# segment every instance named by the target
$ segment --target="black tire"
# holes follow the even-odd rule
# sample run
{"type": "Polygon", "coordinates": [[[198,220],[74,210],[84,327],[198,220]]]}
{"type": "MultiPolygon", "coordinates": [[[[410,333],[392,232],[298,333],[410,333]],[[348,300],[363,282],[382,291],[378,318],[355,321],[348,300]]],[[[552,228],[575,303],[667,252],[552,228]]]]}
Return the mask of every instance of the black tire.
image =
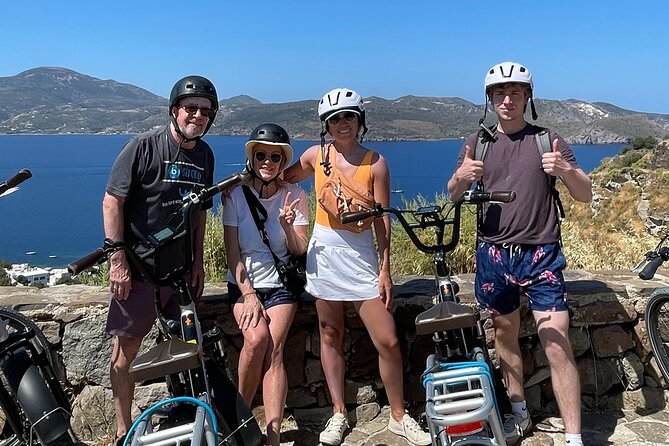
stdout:
{"type": "Polygon", "coordinates": [[[669,288],[662,288],[653,292],[646,306],[645,313],[645,319],[648,335],[652,350],[663,375],[665,380],[669,383],[669,288]]]}
{"type": "Polygon", "coordinates": [[[36,334],[34,338],[43,350],[53,370],[60,381],[64,383],[65,377],[58,360],[57,355],[53,350],[50,344],[40,329],[33,321],[14,309],[0,305],[0,318],[8,323],[8,330],[10,333],[15,332],[27,332],[32,330],[36,334]]]}
{"type": "MultiPolygon", "coordinates": [[[[9,335],[20,333],[34,332],[33,345],[37,344],[39,355],[44,357],[48,363],[45,367],[51,369],[46,372],[51,376],[46,378],[43,371],[39,372],[34,364],[29,367],[34,378],[32,382],[34,387],[38,380],[43,386],[42,391],[53,395],[58,404],[70,413],[71,408],[66,395],[60,384],[61,378],[56,370],[62,370],[59,366],[58,358],[43,333],[34,322],[17,311],[0,305],[0,318],[6,324],[6,328],[9,335]]],[[[25,427],[23,432],[16,432],[15,435],[22,438],[21,444],[28,444],[30,424],[25,408],[17,404],[16,409],[20,424],[25,427]]],[[[64,418],[62,423],[66,423],[68,432],[65,432],[57,438],[49,441],[48,446],[68,446],[75,443],[69,433],[69,422],[64,418]]],[[[3,379],[0,385],[7,385],[6,377],[3,373],[3,379]]],[[[29,362],[28,352],[22,353],[29,362]]],[[[45,363],[44,359],[40,359],[41,364],[45,363]]]]}

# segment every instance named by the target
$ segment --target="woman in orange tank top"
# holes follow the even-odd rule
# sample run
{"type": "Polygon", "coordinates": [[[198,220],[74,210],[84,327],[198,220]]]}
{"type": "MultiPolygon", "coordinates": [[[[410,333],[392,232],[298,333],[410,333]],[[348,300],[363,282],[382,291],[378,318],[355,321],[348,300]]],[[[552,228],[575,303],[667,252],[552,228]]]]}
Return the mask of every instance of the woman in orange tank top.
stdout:
{"type": "MultiPolygon", "coordinates": [[[[345,360],[342,347],[344,331],[344,302],[351,302],[365,325],[379,355],[379,368],[391,409],[388,429],[417,445],[431,445],[431,437],[404,411],[402,359],[392,313],[393,287],[390,272],[390,222],[387,215],[372,222],[377,241],[375,246],[371,229],[358,232],[340,223],[337,216],[331,215],[317,204],[316,221],[307,252],[307,291],[314,297],[320,325],[321,361],[333,404],[333,414],[318,439],[326,445],[340,445],[348,428],[347,413],[344,398],[344,384],[345,360]]],[[[351,90],[340,88],[328,92],[319,103],[319,115],[322,125],[321,144],[308,148],[297,162],[285,171],[285,180],[298,183],[314,173],[315,189],[317,197],[335,167],[339,174],[353,179],[366,186],[376,202],[388,207],[390,194],[390,174],[385,160],[380,154],[370,151],[359,143],[366,131],[364,103],[360,95],[351,90]],[[331,136],[332,141],[326,144],[325,135],[331,136]]]]}

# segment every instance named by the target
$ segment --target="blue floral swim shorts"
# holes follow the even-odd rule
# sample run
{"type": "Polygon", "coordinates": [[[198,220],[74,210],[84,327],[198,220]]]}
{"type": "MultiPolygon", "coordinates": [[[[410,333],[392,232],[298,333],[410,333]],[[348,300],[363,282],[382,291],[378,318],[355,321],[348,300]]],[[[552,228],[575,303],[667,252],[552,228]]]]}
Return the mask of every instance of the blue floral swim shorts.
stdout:
{"type": "Polygon", "coordinates": [[[568,309],[566,288],[562,271],[566,266],[566,260],[558,243],[534,245],[505,244],[501,245],[479,242],[476,253],[476,266],[477,270],[475,284],[476,299],[481,308],[489,310],[493,316],[509,314],[519,308],[521,291],[528,299],[529,309],[539,311],[564,311],[568,309]]]}

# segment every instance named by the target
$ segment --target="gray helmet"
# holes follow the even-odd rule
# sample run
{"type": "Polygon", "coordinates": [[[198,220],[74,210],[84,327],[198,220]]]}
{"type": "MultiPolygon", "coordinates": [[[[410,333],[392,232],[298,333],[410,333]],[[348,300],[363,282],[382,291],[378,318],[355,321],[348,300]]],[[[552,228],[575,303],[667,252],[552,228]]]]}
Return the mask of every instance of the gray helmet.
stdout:
{"type": "Polygon", "coordinates": [[[192,75],[183,78],[176,82],[171,91],[168,111],[171,117],[171,110],[178,102],[182,98],[191,96],[204,97],[210,100],[214,114],[210,117],[206,128],[203,134],[206,134],[213,123],[218,109],[218,99],[216,90],[212,82],[202,76],[192,75]]]}

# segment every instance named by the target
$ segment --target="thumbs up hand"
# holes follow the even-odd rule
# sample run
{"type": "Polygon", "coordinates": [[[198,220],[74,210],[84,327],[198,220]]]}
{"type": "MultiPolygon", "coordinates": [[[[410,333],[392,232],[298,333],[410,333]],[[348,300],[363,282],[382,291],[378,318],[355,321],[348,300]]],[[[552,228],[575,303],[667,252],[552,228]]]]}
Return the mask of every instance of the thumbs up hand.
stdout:
{"type": "Polygon", "coordinates": [[[464,158],[460,166],[457,170],[455,174],[459,180],[463,180],[469,183],[478,181],[482,178],[484,170],[483,161],[474,159],[474,154],[470,146],[466,144],[464,158]]]}
{"type": "Polygon", "coordinates": [[[542,168],[545,173],[554,176],[560,176],[572,169],[571,165],[563,159],[562,155],[558,147],[558,140],[556,137],[552,143],[552,152],[544,153],[542,156],[542,168]]]}

